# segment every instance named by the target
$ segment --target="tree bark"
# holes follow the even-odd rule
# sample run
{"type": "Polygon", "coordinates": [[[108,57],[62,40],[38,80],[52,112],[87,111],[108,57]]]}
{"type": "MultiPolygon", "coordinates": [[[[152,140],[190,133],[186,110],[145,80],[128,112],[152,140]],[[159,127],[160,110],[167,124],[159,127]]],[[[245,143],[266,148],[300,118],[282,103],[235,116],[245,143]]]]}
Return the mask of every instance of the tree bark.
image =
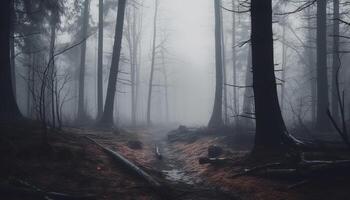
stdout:
{"type": "Polygon", "coordinates": [[[339,11],[339,0],[334,0],[333,3],[333,10],[334,8],[333,15],[333,26],[333,49],[332,70],[332,115],[337,122],[339,121],[339,103],[337,99],[337,85],[336,81],[337,71],[339,69],[341,62],[340,64],[339,45],[339,21],[335,19],[339,19],[340,16],[339,11]]]}
{"type": "Polygon", "coordinates": [[[329,120],[326,114],[329,105],[328,92],[327,66],[327,42],[326,15],[327,15],[326,11],[327,1],[323,0],[317,0],[317,115],[316,128],[319,130],[324,130],[329,128],[330,126],[329,120]]]}
{"type": "Polygon", "coordinates": [[[272,4],[271,0],[251,0],[251,26],[252,30],[251,34],[252,50],[253,80],[253,85],[255,105],[256,123],[256,130],[254,151],[257,152],[262,149],[265,151],[270,149],[271,150],[281,149],[280,148],[283,142],[283,135],[286,131],[285,123],[282,117],[278,100],[275,76],[274,71],[273,35],[272,28],[272,4]]]}
{"type": "Polygon", "coordinates": [[[15,0],[12,0],[11,3],[11,23],[10,27],[11,31],[10,44],[10,52],[11,60],[10,58],[11,68],[11,75],[13,91],[14,97],[16,101],[17,99],[17,95],[16,76],[16,68],[15,45],[15,40],[14,35],[15,29],[14,31],[15,17],[15,0]]]}
{"type": "Polygon", "coordinates": [[[213,111],[209,122],[208,125],[209,128],[217,128],[222,126],[223,125],[222,114],[222,104],[223,82],[223,77],[222,56],[222,49],[221,45],[222,41],[221,34],[221,23],[220,14],[221,4],[221,0],[214,0],[215,22],[215,46],[216,68],[216,79],[215,98],[214,102],[213,111]]]}
{"type": "Polygon", "coordinates": [[[99,0],[99,15],[98,34],[98,53],[97,72],[97,116],[98,120],[102,115],[103,111],[103,32],[104,28],[103,27],[104,23],[104,19],[103,14],[104,16],[103,9],[103,0],[99,0]]]}
{"type": "Polygon", "coordinates": [[[108,84],[106,98],[105,102],[104,111],[99,124],[103,124],[109,126],[113,125],[113,117],[114,103],[116,88],[117,79],[119,68],[119,63],[121,51],[122,38],[123,34],[124,17],[126,4],[126,0],[119,0],[118,2],[117,21],[115,29],[115,35],[112,59],[110,71],[108,84]]]}
{"type": "Polygon", "coordinates": [[[147,124],[150,125],[151,125],[151,102],[152,98],[153,80],[154,71],[155,59],[156,39],[157,37],[157,23],[158,7],[159,1],[157,0],[155,0],[155,8],[154,19],[153,24],[154,22],[153,31],[153,36],[152,51],[151,68],[150,72],[149,87],[148,93],[147,112],[147,124]]]}
{"type": "MultiPolygon", "coordinates": [[[[236,54],[236,14],[235,12],[232,12],[232,50],[233,76],[233,84],[236,85],[237,85],[237,75],[236,54]]],[[[239,104],[239,100],[237,97],[237,88],[235,87],[233,87],[233,105],[234,115],[236,115],[240,112],[238,110],[239,104]]],[[[232,10],[234,10],[236,9],[235,4],[235,0],[232,0],[232,10]]],[[[236,124],[238,121],[240,120],[236,120],[236,124]]],[[[251,70],[249,69],[248,69],[249,71],[251,70]]]]}
{"type": "Polygon", "coordinates": [[[15,99],[12,82],[10,56],[10,45],[9,41],[11,30],[10,32],[11,26],[11,19],[12,13],[11,15],[12,0],[5,0],[2,2],[2,6],[0,6],[0,24],[1,28],[0,35],[0,85],[0,122],[9,121],[14,121],[18,119],[22,116],[19,110],[15,99]]]}
{"type": "MultiPolygon", "coordinates": [[[[79,82],[78,104],[78,120],[82,120],[86,117],[85,104],[84,98],[85,94],[85,74],[86,54],[86,41],[85,41],[81,44],[80,61],[79,82]]],[[[81,34],[81,38],[84,39],[87,37],[87,32],[89,25],[89,18],[90,0],[85,0],[84,5],[83,21],[83,25],[81,34]]]]}
{"type": "Polygon", "coordinates": [[[228,114],[228,110],[227,93],[227,88],[225,84],[227,79],[226,72],[226,54],[225,49],[226,51],[225,44],[225,38],[223,22],[223,15],[221,7],[220,10],[220,26],[221,38],[222,56],[222,62],[223,80],[223,100],[224,120],[224,124],[227,125],[228,125],[229,121],[228,114]]]}
{"type": "MultiPolygon", "coordinates": [[[[49,85],[48,83],[49,88],[48,89],[50,97],[51,113],[52,127],[55,128],[56,126],[56,122],[55,103],[55,72],[55,59],[53,59],[52,62],[49,67],[49,73],[48,73],[50,77],[48,80],[49,80],[49,85]]],[[[53,13],[51,17],[51,21],[50,26],[51,29],[50,44],[49,60],[53,58],[54,54],[55,43],[56,37],[56,31],[57,17],[56,13],[53,13]]]]}

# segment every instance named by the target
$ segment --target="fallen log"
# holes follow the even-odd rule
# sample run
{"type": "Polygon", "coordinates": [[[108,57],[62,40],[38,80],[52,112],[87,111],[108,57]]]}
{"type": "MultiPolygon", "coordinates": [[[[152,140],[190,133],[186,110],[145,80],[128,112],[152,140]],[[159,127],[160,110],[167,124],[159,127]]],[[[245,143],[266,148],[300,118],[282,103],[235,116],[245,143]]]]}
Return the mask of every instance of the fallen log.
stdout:
{"type": "Polygon", "coordinates": [[[249,169],[244,169],[244,171],[231,176],[230,178],[235,178],[246,175],[251,175],[256,172],[266,169],[270,168],[271,167],[278,167],[282,165],[281,163],[270,163],[263,165],[254,167],[249,169]]]}
{"type": "Polygon", "coordinates": [[[131,172],[138,176],[150,184],[151,187],[156,191],[163,193],[162,189],[164,189],[163,185],[161,184],[155,179],[153,177],[137,166],[120,154],[106,147],[105,147],[93,139],[87,136],[86,137],[86,138],[101,148],[110,156],[116,161],[121,164],[127,169],[131,172]]]}
{"type": "Polygon", "coordinates": [[[199,164],[203,165],[204,164],[209,164],[220,165],[229,163],[233,161],[232,159],[224,158],[212,158],[204,157],[200,157],[199,160],[199,164]]]}

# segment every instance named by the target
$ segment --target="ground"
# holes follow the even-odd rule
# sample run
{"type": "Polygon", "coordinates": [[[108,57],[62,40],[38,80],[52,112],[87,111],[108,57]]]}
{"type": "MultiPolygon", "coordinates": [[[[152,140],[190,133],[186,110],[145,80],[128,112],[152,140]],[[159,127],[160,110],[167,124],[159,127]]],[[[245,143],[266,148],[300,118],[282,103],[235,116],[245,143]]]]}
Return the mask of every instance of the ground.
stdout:
{"type": "Polygon", "coordinates": [[[27,122],[20,125],[1,125],[0,146],[0,162],[2,163],[0,171],[0,185],[18,186],[18,181],[24,181],[45,191],[51,191],[75,195],[93,195],[98,199],[168,199],[151,189],[145,181],[131,173],[119,163],[114,161],[99,147],[90,141],[86,137],[92,138],[102,145],[122,155],[148,173],[161,183],[167,186],[172,199],[241,199],[245,200],[262,199],[274,200],[281,199],[295,200],[300,199],[350,199],[348,188],[350,184],[350,178],[344,177],[337,177],[330,179],[314,179],[298,187],[288,189],[288,187],[303,180],[299,179],[248,176],[232,177],[244,168],[254,167],[257,163],[247,160],[251,146],[251,138],[250,134],[236,135],[229,129],[222,130],[192,129],[195,131],[182,131],[183,127],[169,133],[174,127],[142,128],[129,128],[114,130],[104,130],[88,128],[65,128],[61,131],[49,132],[49,145],[42,145],[42,133],[40,125],[34,122],[27,122]],[[207,150],[210,145],[221,146],[224,151],[222,156],[230,161],[219,165],[207,164],[199,164],[198,158],[207,156],[207,150]],[[162,155],[161,160],[156,156],[155,152],[156,146],[162,155]]]}

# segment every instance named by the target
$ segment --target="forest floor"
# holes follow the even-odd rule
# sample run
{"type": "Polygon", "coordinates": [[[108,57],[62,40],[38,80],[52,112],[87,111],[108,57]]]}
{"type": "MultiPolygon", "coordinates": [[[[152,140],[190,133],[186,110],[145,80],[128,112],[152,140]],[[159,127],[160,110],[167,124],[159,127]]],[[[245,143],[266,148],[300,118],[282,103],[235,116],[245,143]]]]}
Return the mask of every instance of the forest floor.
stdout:
{"type": "MultiPolygon", "coordinates": [[[[113,199],[166,199],[161,197],[143,180],[132,175],[119,164],[115,162],[96,145],[86,139],[86,136],[119,153],[174,191],[173,199],[201,199],[205,200],[214,199],[272,200],[323,199],[350,199],[350,193],[348,189],[350,185],[350,177],[334,177],[330,179],[316,179],[289,190],[288,187],[303,180],[296,178],[280,178],[249,176],[231,177],[246,168],[256,166],[258,163],[246,159],[252,144],[252,138],[249,134],[235,135],[229,130],[193,129],[199,131],[169,131],[175,127],[145,128],[128,128],[121,130],[100,130],[88,128],[66,128],[62,131],[49,133],[49,145],[42,146],[42,133],[39,125],[35,123],[28,123],[20,126],[8,125],[1,125],[0,144],[0,163],[6,163],[0,165],[0,185],[18,185],[18,180],[22,180],[45,191],[52,191],[75,195],[96,195],[96,199],[106,200],[113,199]],[[223,150],[221,157],[231,160],[229,162],[220,164],[199,164],[199,158],[208,156],[208,146],[220,146],[223,150]],[[156,146],[162,155],[161,160],[156,156],[155,151],[156,146]]],[[[31,199],[22,197],[5,199],[31,199]]],[[[2,196],[0,187],[0,197],[2,196]]]]}
{"type": "Polygon", "coordinates": [[[49,132],[49,145],[42,146],[42,131],[39,125],[34,122],[18,125],[1,125],[0,144],[0,199],[4,199],[8,200],[13,199],[19,200],[32,199],[44,199],[43,197],[35,196],[31,197],[31,195],[18,193],[7,195],[4,191],[4,187],[23,186],[23,182],[29,184],[24,187],[25,189],[39,188],[44,191],[56,192],[79,196],[92,195],[100,200],[125,199],[157,199],[156,195],[148,186],[146,182],[134,176],[131,176],[109,158],[104,152],[82,136],[67,131],[49,132]]]}

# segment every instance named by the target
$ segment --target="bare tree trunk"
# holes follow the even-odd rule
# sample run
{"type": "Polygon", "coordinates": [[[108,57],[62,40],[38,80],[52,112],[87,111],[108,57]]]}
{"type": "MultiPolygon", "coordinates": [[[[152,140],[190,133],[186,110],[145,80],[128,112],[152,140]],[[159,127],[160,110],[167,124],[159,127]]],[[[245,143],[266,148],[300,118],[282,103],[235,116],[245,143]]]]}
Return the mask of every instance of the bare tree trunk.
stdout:
{"type": "MultiPolygon", "coordinates": [[[[50,77],[49,80],[50,83],[48,84],[49,88],[48,89],[50,97],[51,110],[51,114],[52,126],[54,129],[56,126],[55,99],[55,74],[55,59],[53,59],[51,64],[49,67],[49,73],[48,73],[50,77]]],[[[49,59],[48,60],[52,59],[54,55],[55,44],[56,36],[56,18],[55,14],[52,14],[51,22],[50,24],[51,28],[50,47],[49,59]]]]}
{"type": "MultiPolygon", "coordinates": [[[[336,81],[337,71],[340,66],[339,44],[339,21],[337,20],[333,20],[333,49],[332,70],[332,115],[337,122],[339,121],[339,105],[337,99],[337,85],[336,81]]],[[[339,19],[340,16],[339,11],[339,0],[334,0],[333,3],[333,7],[334,11],[333,15],[333,19],[339,19]]]]}
{"type": "Polygon", "coordinates": [[[159,1],[157,0],[155,0],[155,8],[154,19],[153,24],[154,22],[153,32],[153,36],[152,51],[151,68],[150,72],[149,87],[148,95],[147,110],[147,124],[150,125],[151,123],[151,102],[152,98],[153,80],[154,70],[155,60],[155,56],[157,32],[157,21],[158,9],[159,1]]]}
{"type": "Polygon", "coordinates": [[[12,16],[11,12],[12,4],[11,6],[12,0],[4,0],[0,8],[0,24],[1,28],[0,35],[0,47],[1,45],[0,52],[0,92],[1,96],[0,101],[0,121],[14,121],[18,119],[22,116],[19,110],[15,99],[12,82],[11,75],[10,47],[9,39],[11,36],[11,16],[12,16]]]}
{"type": "Polygon", "coordinates": [[[254,152],[280,149],[283,142],[283,135],[286,131],[285,123],[282,117],[278,100],[276,83],[274,71],[273,35],[272,28],[272,4],[271,0],[251,0],[251,26],[252,30],[251,34],[252,50],[253,80],[253,85],[255,104],[256,126],[256,130],[254,152]]]}
{"type": "MultiPolygon", "coordinates": [[[[236,56],[236,46],[235,48],[236,42],[236,13],[234,12],[232,12],[232,50],[233,74],[233,84],[236,85],[237,85],[237,81],[236,56]]],[[[236,115],[240,112],[238,110],[239,104],[239,100],[237,97],[237,88],[235,87],[233,87],[233,107],[234,115],[236,115]]],[[[232,0],[232,10],[235,10],[236,8],[235,4],[235,0],[232,0]]],[[[236,122],[237,124],[239,120],[237,118],[236,122]]],[[[249,70],[250,72],[250,69],[249,70]]]]}
{"type": "Polygon", "coordinates": [[[222,103],[223,81],[223,77],[222,56],[222,50],[221,43],[222,45],[221,32],[221,22],[220,18],[221,0],[214,0],[215,22],[215,46],[216,68],[216,80],[215,97],[213,111],[210,120],[208,124],[208,127],[213,128],[217,128],[223,125],[222,114],[222,103]]]}
{"type": "MultiPolygon", "coordinates": [[[[314,50],[311,48],[306,48],[307,58],[309,67],[310,75],[310,85],[311,105],[311,119],[312,123],[316,123],[316,100],[317,96],[316,81],[316,67],[315,62],[316,58],[314,50]]],[[[311,13],[311,7],[307,8],[307,24],[309,28],[308,29],[308,39],[307,43],[309,47],[311,47],[315,44],[313,42],[314,34],[314,30],[310,27],[312,27],[311,18],[312,14],[311,13]]]]}
{"type": "MultiPolygon", "coordinates": [[[[85,74],[86,54],[86,41],[85,41],[81,44],[80,61],[79,82],[78,111],[78,120],[82,120],[86,117],[85,104],[84,98],[85,94],[85,74]]],[[[83,25],[81,34],[81,38],[83,39],[87,37],[87,32],[89,25],[89,18],[90,0],[85,0],[84,5],[83,21],[83,25]]]]}
{"type": "Polygon", "coordinates": [[[126,19],[127,23],[126,34],[126,39],[128,43],[130,60],[130,67],[131,71],[130,75],[131,79],[131,117],[132,125],[136,125],[136,103],[137,105],[136,98],[136,78],[138,57],[139,37],[140,36],[137,29],[137,10],[134,6],[132,10],[131,8],[126,11],[126,19]]]}
{"type": "Polygon", "coordinates": [[[164,82],[165,102],[166,122],[169,122],[169,108],[168,91],[168,76],[166,68],[165,59],[164,51],[161,52],[162,60],[162,70],[164,78],[164,82]]]}
{"type": "Polygon", "coordinates": [[[11,68],[11,75],[12,83],[14,98],[17,99],[17,94],[16,77],[16,64],[15,59],[16,61],[15,52],[15,45],[14,32],[14,28],[15,6],[15,0],[12,0],[11,3],[11,23],[10,28],[11,26],[10,44],[10,52],[11,60],[10,58],[11,68]]]}
{"type": "Polygon", "coordinates": [[[328,92],[327,66],[327,39],[326,18],[327,12],[326,14],[327,1],[323,0],[317,0],[317,117],[316,128],[319,130],[324,130],[330,128],[329,120],[326,114],[329,105],[328,92]]]}
{"type": "Polygon", "coordinates": [[[104,23],[104,19],[103,14],[104,16],[103,9],[103,0],[99,0],[99,15],[98,34],[98,53],[97,72],[97,116],[98,120],[102,115],[103,111],[103,32],[104,28],[103,27],[104,23]]]}
{"type": "Polygon", "coordinates": [[[121,51],[122,38],[123,34],[124,17],[126,4],[126,0],[119,0],[118,2],[117,21],[115,29],[115,36],[113,50],[111,66],[110,71],[108,84],[106,98],[104,107],[104,111],[100,121],[100,125],[101,124],[109,126],[113,125],[113,120],[114,102],[116,90],[116,86],[118,73],[119,69],[119,63],[121,51]]]}
{"type": "Polygon", "coordinates": [[[228,115],[228,111],[227,94],[227,89],[226,85],[225,85],[227,81],[226,70],[226,56],[225,49],[226,51],[225,44],[225,37],[223,25],[223,16],[222,9],[220,9],[220,26],[221,38],[222,56],[222,61],[223,79],[223,100],[224,120],[224,124],[227,125],[228,125],[229,121],[228,115]]]}

